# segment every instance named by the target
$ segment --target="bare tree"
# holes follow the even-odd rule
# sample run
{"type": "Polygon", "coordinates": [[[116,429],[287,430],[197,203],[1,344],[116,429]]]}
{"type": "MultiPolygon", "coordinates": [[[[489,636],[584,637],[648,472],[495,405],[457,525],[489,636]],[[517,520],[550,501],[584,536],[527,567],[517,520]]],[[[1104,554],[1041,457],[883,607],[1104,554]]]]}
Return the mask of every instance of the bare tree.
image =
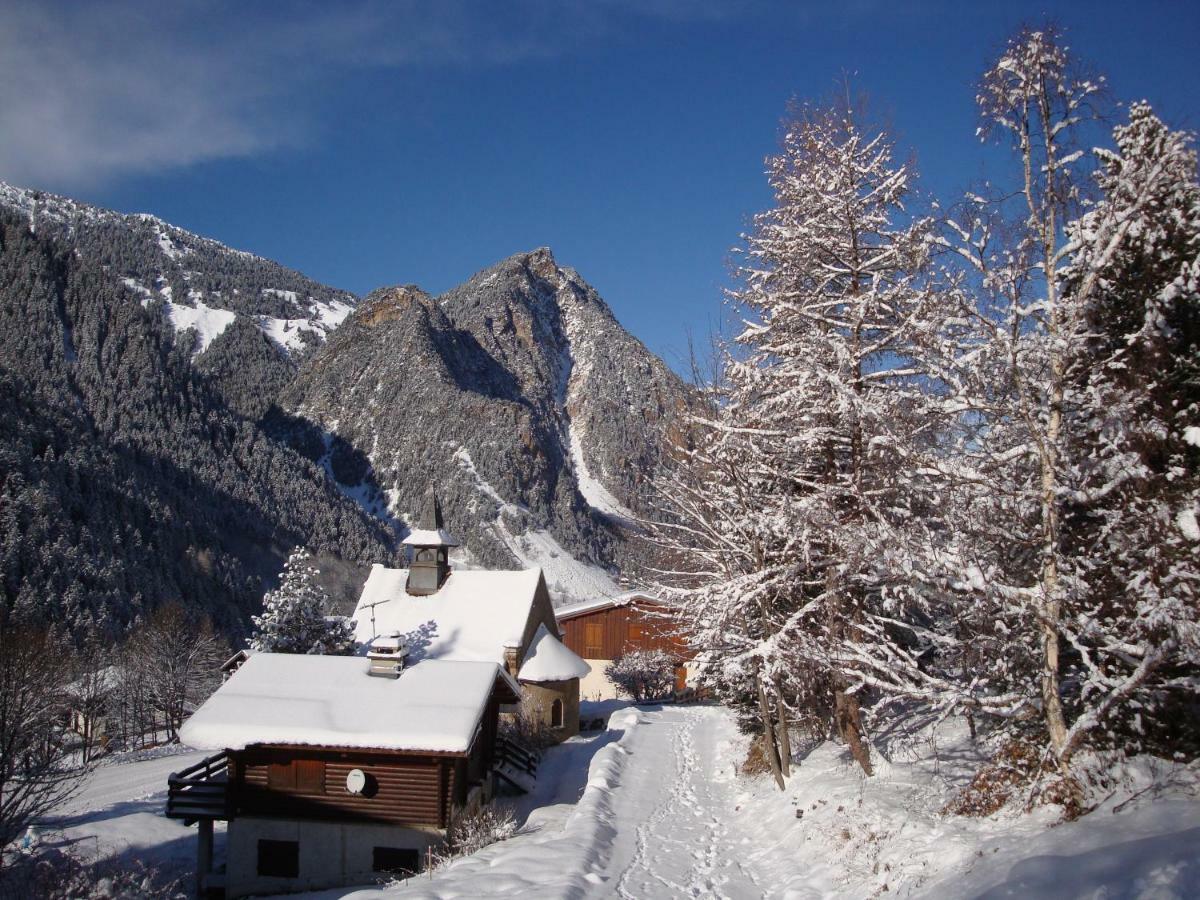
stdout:
{"type": "Polygon", "coordinates": [[[73,792],[83,771],[62,739],[63,725],[67,710],[63,658],[69,649],[54,645],[44,633],[0,624],[0,849],[16,839],[29,824],[64,800],[73,792]]]}
{"type": "Polygon", "coordinates": [[[160,714],[169,740],[177,740],[179,729],[186,718],[220,683],[219,665],[230,655],[229,645],[213,630],[210,621],[192,616],[177,602],[159,608],[130,638],[128,650],[141,668],[148,697],[154,713],[160,714]]]}

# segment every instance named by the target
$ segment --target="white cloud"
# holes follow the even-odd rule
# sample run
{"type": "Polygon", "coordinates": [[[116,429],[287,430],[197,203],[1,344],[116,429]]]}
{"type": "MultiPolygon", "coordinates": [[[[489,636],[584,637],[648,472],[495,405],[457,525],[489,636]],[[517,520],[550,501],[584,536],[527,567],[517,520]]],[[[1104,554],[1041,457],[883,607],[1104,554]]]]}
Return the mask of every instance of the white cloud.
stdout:
{"type": "Polygon", "coordinates": [[[681,0],[532,0],[504,5],[456,0],[435,3],[409,2],[295,3],[280,12],[278,4],[177,2],[125,3],[13,0],[0,7],[0,178],[27,186],[65,189],[102,183],[122,174],[169,169],[209,160],[258,154],[302,142],[314,127],[304,89],[349,68],[406,66],[427,64],[500,65],[525,59],[555,57],[592,42],[615,39],[645,19],[713,19],[734,8],[720,0],[692,3],[681,0]]]}

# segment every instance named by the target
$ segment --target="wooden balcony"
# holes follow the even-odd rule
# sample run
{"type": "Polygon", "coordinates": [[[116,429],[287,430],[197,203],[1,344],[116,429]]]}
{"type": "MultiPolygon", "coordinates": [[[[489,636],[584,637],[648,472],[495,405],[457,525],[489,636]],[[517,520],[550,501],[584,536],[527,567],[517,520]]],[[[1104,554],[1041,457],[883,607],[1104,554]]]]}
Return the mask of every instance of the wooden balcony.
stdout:
{"type": "Polygon", "coordinates": [[[170,818],[181,819],[187,824],[202,820],[231,819],[232,815],[228,785],[228,755],[224,751],[204,759],[192,766],[169,776],[166,816],[170,818]]]}

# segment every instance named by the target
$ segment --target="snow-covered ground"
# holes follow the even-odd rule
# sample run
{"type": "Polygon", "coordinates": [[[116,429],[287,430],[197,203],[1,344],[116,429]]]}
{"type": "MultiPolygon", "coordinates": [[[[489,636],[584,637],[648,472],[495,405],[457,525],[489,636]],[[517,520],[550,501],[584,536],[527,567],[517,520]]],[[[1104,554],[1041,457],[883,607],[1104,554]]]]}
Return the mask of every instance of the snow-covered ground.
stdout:
{"type": "MultiPolygon", "coordinates": [[[[953,728],[924,733],[922,740],[876,755],[876,776],[864,778],[842,748],[827,742],[802,755],[784,793],[769,778],[740,775],[747,744],[727,711],[715,706],[627,707],[612,702],[584,705],[584,719],[611,712],[608,730],[578,736],[546,753],[534,792],[515,801],[520,828],[516,835],[434,873],[394,885],[348,888],[311,895],[323,898],[581,898],[778,897],[785,898],[944,897],[1180,900],[1200,896],[1200,768],[1139,760],[1127,768],[1121,785],[1089,816],[1061,825],[1049,808],[1029,816],[1011,812],[980,819],[941,816],[939,809],[980,759],[963,734],[953,728]]],[[[189,871],[195,852],[195,831],[162,817],[166,775],[199,760],[201,753],[185,752],[171,757],[126,757],[101,766],[46,828],[44,841],[94,857],[139,860],[175,876],[189,871]]],[[[223,833],[218,832],[217,855],[223,857],[223,833]]]]}
{"type": "MultiPolygon", "coordinates": [[[[112,860],[131,866],[136,862],[158,869],[167,880],[194,872],[196,853],[196,829],[165,817],[164,812],[168,776],[201,760],[206,754],[176,745],[154,751],[117,755],[99,765],[86,779],[77,792],[54,814],[41,823],[41,844],[68,850],[86,861],[112,860]]],[[[218,822],[214,842],[218,855],[223,855],[224,826],[218,822]]]]}

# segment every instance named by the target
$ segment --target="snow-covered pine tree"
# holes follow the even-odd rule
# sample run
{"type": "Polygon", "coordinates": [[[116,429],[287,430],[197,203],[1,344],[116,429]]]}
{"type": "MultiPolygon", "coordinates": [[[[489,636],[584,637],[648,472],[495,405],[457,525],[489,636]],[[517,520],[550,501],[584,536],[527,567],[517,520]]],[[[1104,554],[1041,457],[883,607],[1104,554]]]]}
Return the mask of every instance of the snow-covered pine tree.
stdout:
{"type": "Polygon", "coordinates": [[[912,180],[908,165],[894,163],[892,142],[884,132],[863,127],[863,113],[847,102],[824,108],[801,107],[786,125],[781,152],[767,163],[776,206],[758,217],[746,240],[741,288],[729,296],[734,307],[749,316],[727,357],[725,389],[689,460],[689,482],[667,485],[685,534],[704,550],[680,549],[694,583],[682,593],[696,643],[728,689],[759,697],[760,717],[768,730],[773,721],[768,694],[794,714],[827,716],[867,772],[870,768],[850,648],[863,639],[867,609],[880,606],[884,586],[897,579],[881,571],[878,547],[890,545],[911,510],[932,504],[912,450],[926,440],[931,393],[914,349],[936,319],[937,296],[925,281],[927,223],[913,220],[903,205],[912,180]]]}
{"type": "Polygon", "coordinates": [[[1072,257],[1064,273],[1063,298],[1077,307],[1080,332],[1072,343],[1066,406],[1069,422],[1063,498],[1064,551],[1072,586],[1061,629],[1076,688],[1070,695],[1073,714],[1061,753],[1070,756],[1101,726],[1114,727],[1137,746],[1143,737],[1166,739],[1178,749],[1190,715],[1156,722],[1181,692],[1192,700],[1196,683],[1182,676],[1200,667],[1200,480],[1200,216],[1200,187],[1191,135],[1170,131],[1145,102],[1131,105],[1128,124],[1115,128],[1115,151],[1098,150],[1100,201],[1067,228],[1072,257]]]}
{"type": "Polygon", "coordinates": [[[346,655],[354,651],[354,635],[350,623],[343,618],[329,615],[330,602],[326,590],[314,579],[320,572],[311,565],[311,555],[305,548],[297,547],[289,557],[282,572],[280,586],[265,595],[263,613],[253,617],[254,631],[248,645],[256,651],[286,653],[346,655]]]}

